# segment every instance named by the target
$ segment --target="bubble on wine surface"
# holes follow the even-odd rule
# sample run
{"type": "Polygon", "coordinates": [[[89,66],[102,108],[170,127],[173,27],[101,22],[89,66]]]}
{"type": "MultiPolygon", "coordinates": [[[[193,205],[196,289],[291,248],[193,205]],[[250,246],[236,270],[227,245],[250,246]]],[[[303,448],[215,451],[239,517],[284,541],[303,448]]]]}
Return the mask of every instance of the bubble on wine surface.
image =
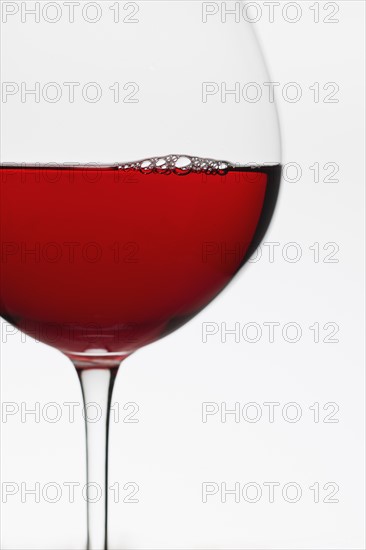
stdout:
{"type": "Polygon", "coordinates": [[[121,170],[137,170],[144,174],[157,173],[165,175],[173,174],[180,175],[185,175],[191,173],[204,173],[210,175],[224,175],[234,166],[230,163],[226,161],[184,155],[172,154],[170,155],[150,158],[132,162],[122,163],[117,167],[121,170]]]}

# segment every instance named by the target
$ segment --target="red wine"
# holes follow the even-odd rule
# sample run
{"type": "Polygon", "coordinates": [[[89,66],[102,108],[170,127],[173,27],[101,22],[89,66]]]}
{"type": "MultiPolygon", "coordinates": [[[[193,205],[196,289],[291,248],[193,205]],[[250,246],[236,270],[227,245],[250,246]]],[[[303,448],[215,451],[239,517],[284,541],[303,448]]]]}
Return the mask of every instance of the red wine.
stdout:
{"type": "Polygon", "coordinates": [[[169,156],[135,163],[99,167],[95,166],[0,166],[0,211],[1,259],[0,315],[26,333],[69,354],[97,355],[103,351],[127,354],[173,331],[193,316],[222,290],[258,245],[270,221],[278,191],[281,169],[279,165],[267,167],[238,167],[222,162],[190,157],[169,156]]]}

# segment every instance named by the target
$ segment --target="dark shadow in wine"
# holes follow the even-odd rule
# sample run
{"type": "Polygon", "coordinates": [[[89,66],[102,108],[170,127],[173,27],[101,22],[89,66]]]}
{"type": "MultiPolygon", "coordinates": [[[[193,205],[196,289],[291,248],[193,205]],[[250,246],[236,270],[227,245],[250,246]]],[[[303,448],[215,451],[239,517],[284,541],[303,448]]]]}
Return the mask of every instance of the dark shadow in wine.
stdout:
{"type": "MultiPolygon", "coordinates": [[[[233,276],[234,278],[237,273],[250,258],[254,253],[260,244],[264,237],[270,224],[276,204],[279,192],[282,170],[282,165],[278,165],[254,167],[236,167],[231,170],[239,172],[249,172],[265,174],[267,175],[266,191],[263,204],[262,209],[256,230],[240,265],[233,276]]],[[[202,307],[187,315],[181,316],[177,316],[170,320],[166,325],[159,338],[167,336],[181,327],[192,319],[201,311],[211,303],[228,285],[232,281],[229,281],[225,287],[218,292],[211,300],[202,307]]]]}
{"type": "Polygon", "coordinates": [[[282,169],[281,164],[267,168],[262,166],[260,169],[255,169],[252,171],[264,173],[267,175],[267,181],[266,192],[260,218],[255,233],[242,262],[240,268],[247,262],[254,253],[262,241],[271,221],[277,200],[279,191],[282,169]]]}

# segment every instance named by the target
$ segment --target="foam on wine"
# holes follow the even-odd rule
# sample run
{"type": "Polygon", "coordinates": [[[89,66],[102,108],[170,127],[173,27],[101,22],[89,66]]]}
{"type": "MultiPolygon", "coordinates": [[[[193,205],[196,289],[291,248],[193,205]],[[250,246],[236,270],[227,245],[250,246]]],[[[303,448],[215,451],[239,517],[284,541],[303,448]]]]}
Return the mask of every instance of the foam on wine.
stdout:
{"type": "Polygon", "coordinates": [[[173,154],[161,157],[154,157],[133,162],[129,162],[118,165],[118,168],[122,170],[137,170],[143,173],[158,173],[167,175],[172,173],[178,175],[186,175],[190,173],[204,173],[208,175],[225,175],[231,167],[232,169],[235,166],[228,162],[198,157],[194,157],[186,155],[176,155],[173,154]]]}

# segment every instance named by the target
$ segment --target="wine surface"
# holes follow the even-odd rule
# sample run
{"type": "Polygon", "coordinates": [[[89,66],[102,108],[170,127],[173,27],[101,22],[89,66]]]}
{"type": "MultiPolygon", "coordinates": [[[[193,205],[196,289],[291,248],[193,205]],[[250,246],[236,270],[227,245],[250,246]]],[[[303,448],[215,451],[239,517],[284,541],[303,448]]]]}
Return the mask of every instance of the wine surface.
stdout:
{"type": "Polygon", "coordinates": [[[281,166],[239,167],[218,161],[172,156],[112,166],[71,166],[67,167],[33,166],[0,166],[0,315],[26,333],[69,354],[86,354],[86,358],[106,352],[128,354],[176,329],[192,317],[221,291],[259,244],[271,218],[278,192],[281,166]]]}

